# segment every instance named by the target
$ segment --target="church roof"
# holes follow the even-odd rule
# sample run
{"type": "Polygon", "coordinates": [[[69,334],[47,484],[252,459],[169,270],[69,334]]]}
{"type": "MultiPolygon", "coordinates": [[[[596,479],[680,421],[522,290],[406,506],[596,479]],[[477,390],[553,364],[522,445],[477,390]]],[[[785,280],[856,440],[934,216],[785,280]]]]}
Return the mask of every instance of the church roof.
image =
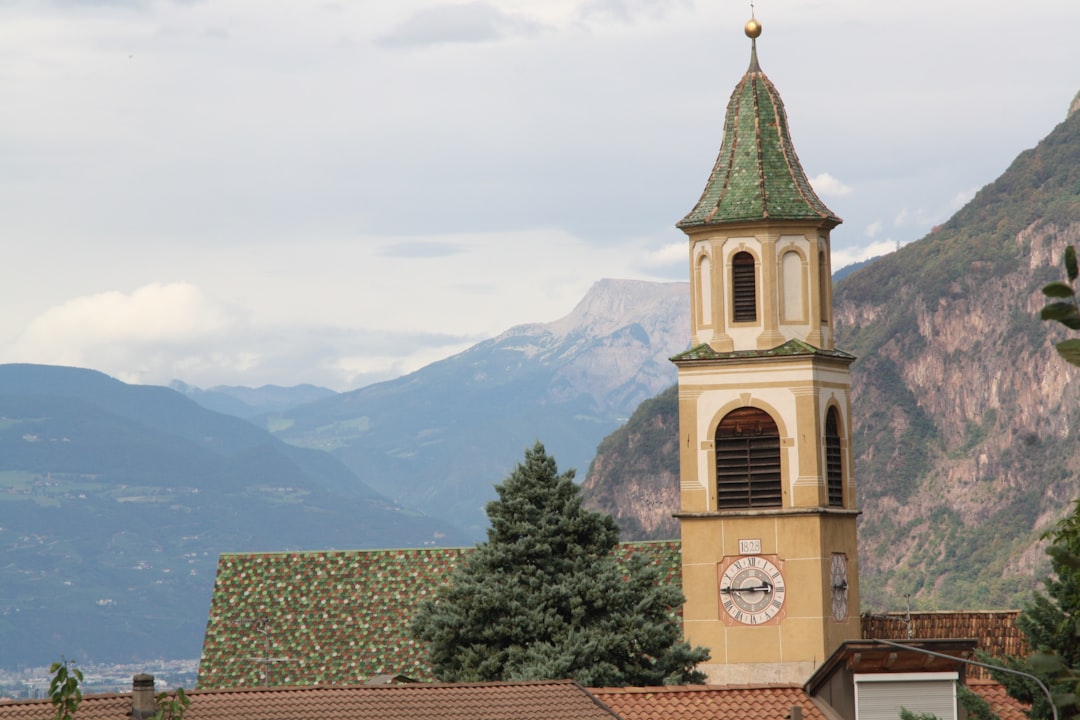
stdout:
{"type": "MultiPolygon", "coordinates": [[[[263,684],[266,670],[272,686],[325,683],[355,684],[381,674],[401,674],[417,680],[435,680],[423,644],[412,638],[408,627],[418,605],[432,595],[473,548],[427,548],[417,549],[224,554],[220,557],[197,681],[200,688],[250,687],[263,684]]],[[[622,543],[617,551],[623,558],[642,553],[662,568],[661,577],[679,583],[680,553],[678,541],[622,543]]]]}
{"type": "Polygon", "coordinates": [[[830,228],[842,222],[816,195],[805,174],[792,144],[784,105],[776,88],[759,67],[754,40],[749,68],[735,89],[728,104],[720,153],[698,204],[676,225],[683,230],[731,223],[793,221],[819,221],[830,228]]]}

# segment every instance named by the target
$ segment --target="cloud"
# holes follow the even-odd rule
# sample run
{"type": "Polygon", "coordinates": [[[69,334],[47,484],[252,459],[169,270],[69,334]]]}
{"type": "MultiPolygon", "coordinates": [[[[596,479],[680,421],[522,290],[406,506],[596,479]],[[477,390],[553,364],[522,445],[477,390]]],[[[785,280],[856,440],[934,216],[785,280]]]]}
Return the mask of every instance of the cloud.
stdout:
{"type": "Polygon", "coordinates": [[[834,248],[831,253],[832,267],[833,272],[846,266],[892,253],[897,250],[906,243],[894,241],[890,239],[875,242],[862,246],[838,250],[834,248]]]}
{"type": "Polygon", "coordinates": [[[883,229],[884,226],[881,220],[876,220],[868,225],[865,230],[865,236],[872,239],[878,236],[883,229]]]}
{"type": "Polygon", "coordinates": [[[130,294],[113,291],[75,298],[48,310],[32,320],[16,342],[20,346],[43,350],[50,349],[59,351],[82,344],[109,344],[135,341],[156,343],[167,342],[183,343],[193,339],[219,335],[233,323],[224,309],[204,296],[198,287],[185,283],[155,284],[145,285],[130,294]]]}
{"type": "Polygon", "coordinates": [[[823,197],[845,197],[852,194],[853,188],[842,182],[828,173],[822,173],[810,179],[811,184],[816,192],[823,197]]]}
{"type": "Polygon", "coordinates": [[[641,17],[654,20],[664,19],[672,10],[690,8],[693,4],[688,0],[588,0],[579,7],[578,15],[582,20],[589,21],[616,22],[631,24],[641,17]]]}
{"type": "Polygon", "coordinates": [[[686,242],[676,242],[667,244],[656,250],[645,253],[645,259],[643,265],[646,267],[660,267],[675,264],[683,266],[688,262],[688,251],[686,242]]]}
{"type": "Polygon", "coordinates": [[[956,193],[950,201],[947,206],[949,212],[955,212],[964,206],[973,199],[977,191],[978,190],[973,189],[971,190],[966,190],[956,193]]]}
{"type": "MultiPolygon", "coordinates": [[[[2,353],[9,360],[99,368],[106,372],[137,374],[167,358],[185,357],[186,348],[207,346],[220,342],[239,322],[224,306],[205,297],[198,287],[185,283],[146,285],[129,294],[111,291],[71,299],[36,316],[2,353]]],[[[232,365],[244,363],[233,359],[232,365]]]]}
{"type": "Polygon", "coordinates": [[[222,384],[252,386],[278,382],[302,374],[302,380],[342,390],[390,379],[467,348],[484,336],[408,330],[380,330],[312,323],[285,325],[258,325],[250,321],[247,311],[209,298],[199,287],[186,283],[155,283],[128,293],[113,291],[77,297],[49,309],[31,320],[13,342],[0,347],[1,362],[26,362],[94,368],[126,382],[164,385],[177,378],[201,388],[222,384]]]}
{"type": "Polygon", "coordinates": [[[423,258],[446,257],[466,252],[466,248],[462,244],[451,242],[438,242],[413,240],[398,242],[384,247],[379,253],[380,257],[395,258],[423,258]]]}
{"type": "Polygon", "coordinates": [[[377,40],[378,45],[390,47],[421,47],[452,43],[484,43],[498,41],[508,37],[534,35],[541,29],[541,25],[523,15],[504,12],[495,6],[481,0],[470,3],[432,6],[419,10],[377,40]]]}

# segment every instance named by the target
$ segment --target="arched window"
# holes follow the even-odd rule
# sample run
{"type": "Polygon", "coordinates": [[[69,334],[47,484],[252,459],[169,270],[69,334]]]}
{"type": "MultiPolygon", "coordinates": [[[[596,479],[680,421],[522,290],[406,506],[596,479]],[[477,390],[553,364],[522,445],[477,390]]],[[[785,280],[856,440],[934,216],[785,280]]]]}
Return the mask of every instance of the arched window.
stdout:
{"type": "Polygon", "coordinates": [[[711,264],[709,256],[703,253],[699,259],[700,320],[702,325],[707,327],[712,325],[712,291],[711,264]]]}
{"type": "Polygon", "coordinates": [[[794,251],[788,251],[782,254],[781,267],[783,286],[783,306],[782,319],[787,322],[805,322],[804,303],[804,280],[802,255],[794,251]]]}
{"type": "Polygon", "coordinates": [[[757,318],[756,309],[756,273],[754,256],[747,252],[741,250],[732,257],[732,286],[733,322],[756,322],[757,318]]]}
{"type": "Polygon", "coordinates": [[[835,407],[830,407],[827,413],[825,428],[825,440],[828,506],[833,507],[844,507],[843,486],[843,474],[841,441],[839,431],[838,413],[835,407]]]}
{"type": "Polygon", "coordinates": [[[819,260],[818,264],[819,276],[819,300],[821,321],[826,324],[829,320],[829,309],[831,301],[831,281],[828,272],[827,258],[825,252],[819,252],[819,260]]]}
{"type": "Polygon", "coordinates": [[[779,430],[773,419],[761,409],[747,407],[734,410],[723,418],[716,430],[715,441],[717,500],[717,508],[777,507],[782,505],[780,446],[779,430]]]}

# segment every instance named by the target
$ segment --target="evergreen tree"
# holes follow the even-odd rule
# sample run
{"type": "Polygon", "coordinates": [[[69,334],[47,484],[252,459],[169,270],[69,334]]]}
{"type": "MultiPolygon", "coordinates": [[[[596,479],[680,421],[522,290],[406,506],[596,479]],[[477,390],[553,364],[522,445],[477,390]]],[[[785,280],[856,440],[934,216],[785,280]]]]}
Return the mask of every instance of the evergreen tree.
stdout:
{"type": "Polygon", "coordinates": [[[490,523],[486,541],[477,546],[433,600],[423,603],[413,622],[413,635],[429,644],[431,664],[440,680],[457,682],[502,680],[573,679],[584,686],[614,686],[704,682],[693,666],[709,658],[705,648],[691,648],[681,637],[681,627],[675,612],[684,600],[679,589],[661,579],[658,568],[635,556],[621,568],[612,553],[618,542],[618,528],[609,516],[583,509],[573,470],[559,475],[555,461],[538,442],[497,490],[498,499],[486,505],[490,523]]]}
{"type": "MultiPolygon", "coordinates": [[[[1052,574],[1044,581],[1045,592],[1036,591],[1017,619],[1017,624],[1035,653],[1029,658],[1007,657],[1001,664],[1036,675],[1051,690],[1061,718],[1080,718],[1080,706],[1076,700],[1080,688],[1080,500],[1076,506],[1047,536],[1051,541],[1046,551],[1050,555],[1052,574]]],[[[1044,693],[1031,681],[1012,675],[992,673],[1012,697],[1032,705],[1031,717],[1039,720],[1052,718],[1050,707],[1044,693]]]]}

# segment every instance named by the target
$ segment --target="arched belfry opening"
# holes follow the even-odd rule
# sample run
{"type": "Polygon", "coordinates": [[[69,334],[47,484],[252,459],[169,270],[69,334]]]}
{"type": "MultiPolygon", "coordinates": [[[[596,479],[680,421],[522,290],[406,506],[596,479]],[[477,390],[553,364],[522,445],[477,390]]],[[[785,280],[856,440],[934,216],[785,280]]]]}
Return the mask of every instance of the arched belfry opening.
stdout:
{"type": "Polygon", "coordinates": [[[830,407],[826,415],[825,432],[826,466],[826,480],[828,503],[829,507],[844,507],[842,451],[840,433],[840,426],[836,407],[830,407]]]}
{"type": "Polygon", "coordinates": [[[759,408],[747,407],[727,413],[716,428],[715,440],[717,508],[724,509],[768,507],[782,506],[782,488],[779,428],[771,416],[759,408]]]}
{"type": "Polygon", "coordinates": [[[733,322],[739,323],[744,322],[752,323],[757,321],[757,297],[756,264],[753,255],[745,251],[739,251],[732,258],[732,286],[733,322]]]}

